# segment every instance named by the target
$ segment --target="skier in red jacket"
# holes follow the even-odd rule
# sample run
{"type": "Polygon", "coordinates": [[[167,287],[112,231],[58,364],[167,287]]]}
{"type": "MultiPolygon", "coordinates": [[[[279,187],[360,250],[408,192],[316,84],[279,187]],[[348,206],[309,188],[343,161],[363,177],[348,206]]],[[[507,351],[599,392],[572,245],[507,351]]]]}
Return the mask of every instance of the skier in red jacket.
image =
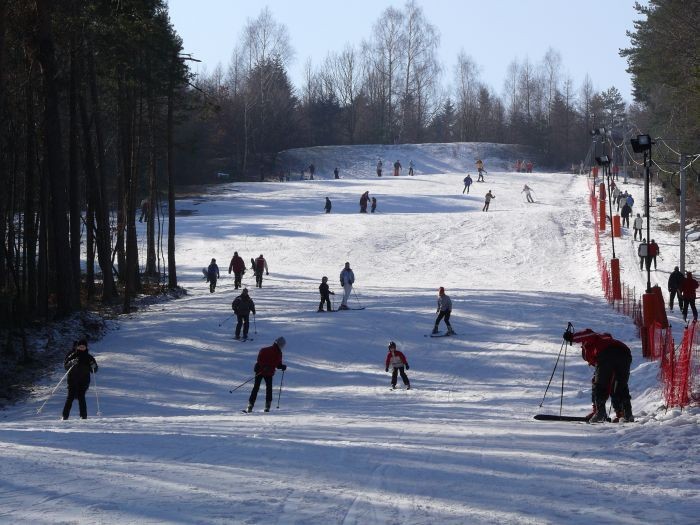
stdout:
{"type": "Polygon", "coordinates": [[[622,342],[613,338],[610,333],[598,333],[588,328],[582,331],[576,332],[566,331],[563,336],[566,341],[582,343],[582,358],[592,366],[596,366],[592,382],[592,391],[593,411],[588,419],[590,423],[605,422],[607,418],[605,403],[610,395],[616,415],[614,422],[624,421],[629,422],[634,421],[628,384],[632,359],[630,349],[622,342]]]}
{"type": "Polygon", "coordinates": [[[241,286],[241,282],[243,274],[245,273],[246,267],[245,263],[241,257],[239,256],[237,251],[235,251],[230,263],[228,270],[228,274],[234,273],[234,281],[235,289],[239,289],[241,286]]]}
{"type": "Polygon", "coordinates": [[[687,319],[688,305],[692,309],[694,320],[697,321],[698,317],[698,313],[695,305],[696,295],[696,291],[699,285],[697,281],[693,278],[692,274],[689,270],[683,280],[680,287],[683,300],[683,317],[685,322],[687,319]]]}
{"type": "Polygon", "coordinates": [[[387,356],[385,362],[385,371],[389,372],[389,367],[393,367],[391,381],[392,389],[396,389],[397,379],[397,375],[400,374],[403,382],[408,391],[410,388],[410,383],[405,371],[409,369],[409,365],[404,354],[397,350],[396,343],[392,341],[389,343],[387,356]]]}
{"type": "Polygon", "coordinates": [[[252,412],[262,380],[264,379],[266,384],[266,395],[265,412],[269,412],[273,397],[272,382],[276,369],[286,370],[287,366],[282,361],[282,350],[286,344],[284,337],[278,337],[274,342],[272,346],[262,348],[259,352],[256,364],[254,368],[255,374],[255,379],[246,412],[252,412]]]}

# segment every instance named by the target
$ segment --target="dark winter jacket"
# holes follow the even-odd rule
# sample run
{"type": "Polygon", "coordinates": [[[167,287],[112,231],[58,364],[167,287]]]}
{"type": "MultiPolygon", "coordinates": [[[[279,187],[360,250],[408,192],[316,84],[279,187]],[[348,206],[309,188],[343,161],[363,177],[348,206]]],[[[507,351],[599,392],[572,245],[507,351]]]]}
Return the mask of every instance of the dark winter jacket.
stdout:
{"type": "Polygon", "coordinates": [[[326,212],[330,212],[332,207],[332,204],[329,198],[327,196],[326,199],[325,206],[324,208],[326,212]]]}
{"type": "Polygon", "coordinates": [[[232,303],[232,308],[235,314],[238,315],[244,316],[248,315],[252,312],[254,315],[256,313],[255,306],[253,301],[247,293],[236,297],[232,303]]]}
{"type": "Polygon", "coordinates": [[[679,289],[681,285],[684,278],[683,273],[678,270],[674,270],[669,277],[668,282],[668,291],[675,291],[679,289]]]}
{"type": "Polygon", "coordinates": [[[629,217],[632,211],[630,207],[627,203],[625,203],[622,208],[620,213],[623,218],[625,218],[629,217]]]}
{"type": "Polygon", "coordinates": [[[209,281],[210,280],[215,280],[219,278],[220,277],[218,265],[215,263],[213,263],[208,266],[207,273],[209,281]]]}
{"type": "Polygon", "coordinates": [[[228,273],[230,274],[231,272],[238,273],[245,272],[245,264],[243,260],[240,256],[234,255],[231,260],[229,267],[228,273]]]}
{"type": "Polygon", "coordinates": [[[258,257],[255,261],[255,273],[258,274],[262,275],[263,271],[267,273],[269,273],[267,264],[266,260],[262,257],[258,257]]]}
{"type": "Polygon", "coordinates": [[[97,364],[93,356],[86,350],[81,351],[74,349],[67,354],[64,360],[64,369],[69,370],[68,377],[68,385],[72,387],[83,388],[87,388],[90,383],[90,372],[97,372],[98,368],[97,364]]]}
{"type": "Polygon", "coordinates": [[[282,364],[282,352],[276,343],[271,346],[263,348],[259,352],[256,364],[254,370],[258,375],[265,376],[274,376],[276,369],[286,369],[286,365],[282,364]]]}
{"type": "Polygon", "coordinates": [[[360,204],[362,207],[366,207],[369,200],[369,197],[368,192],[364,192],[366,193],[363,193],[360,199],[360,204]]]}
{"type": "Polygon", "coordinates": [[[331,294],[329,287],[327,283],[322,283],[319,287],[319,291],[322,299],[329,299],[330,294],[331,294]]]}
{"type": "Polygon", "coordinates": [[[692,277],[692,272],[687,272],[685,277],[682,282],[681,287],[681,291],[684,299],[696,299],[696,290],[699,286],[697,281],[692,277]]]}
{"type": "Polygon", "coordinates": [[[655,242],[651,242],[648,247],[648,256],[650,257],[654,257],[658,255],[659,253],[659,247],[657,243],[655,242]]]}

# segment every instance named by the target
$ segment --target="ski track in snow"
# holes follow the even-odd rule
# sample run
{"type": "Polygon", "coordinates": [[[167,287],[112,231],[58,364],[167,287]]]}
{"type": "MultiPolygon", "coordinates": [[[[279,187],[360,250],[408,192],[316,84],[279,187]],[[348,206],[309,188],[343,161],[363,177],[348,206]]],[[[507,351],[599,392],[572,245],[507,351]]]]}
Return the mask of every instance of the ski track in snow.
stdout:
{"type": "MultiPolygon", "coordinates": [[[[566,174],[518,174],[491,170],[511,159],[486,157],[487,183],[473,183],[470,195],[462,194],[463,167],[474,165],[461,149],[404,145],[401,149],[363,146],[309,151],[321,174],[340,163],[343,179],[217,186],[209,196],[178,202],[178,209],[197,211],[178,218],[179,278],[190,294],[128,316],[90,350],[99,362],[98,389],[103,417],[96,417],[95,387],[88,390],[89,419],[58,420],[66,389],[60,388],[39,417],[35,412],[64,372],[60,370],[26,402],[3,411],[0,421],[0,523],[209,523],[389,524],[696,523],[700,511],[697,426],[698,408],[664,411],[656,377],[659,364],[644,362],[632,322],[606,305],[600,287],[585,177],[566,174]],[[637,424],[594,425],[533,421],[534,413],[559,411],[562,360],[542,408],[538,408],[561,346],[561,335],[569,320],[578,328],[606,329],[630,344],[634,357],[631,385],[637,424]],[[244,276],[258,311],[250,330],[256,341],[232,342],[235,319],[225,320],[236,292],[226,268],[234,249],[247,261],[263,252],[271,270],[259,290],[249,269],[244,276]],[[277,410],[281,373],[276,374],[272,413],[264,414],[264,385],[252,414],[242,414],[252,382],[229,394],[229,390],[250,378],[257,351],[280,335],[286,337],[284,386],[277,410]],[[343,294],[337,277],[345,261],[350,261],[358,280],[349,304],[367,309],[317,314],[321,276],[328,275],[334,308],[343,294]],[[394,340],[409,359],[412,390],[390,391],[384,361],[388,340],[394,340]],[[435,317],[437,287],[445,286],[454,303],[453,323],[458,337],[426,339],[435,317]],[[373,177],[376,157],[393,158],[396,151],[416,162],[416,177],[373,177]],[[216,256],[223,276],[211,295],[200,272],[216,256]],[[359,195],[366,190],[378,199],[377,214],[359,214],[359,195]],[[526,183],[535,189],[536,204],[527,204],[520,189],[526,183]],[[482,212],[483,196],[490,189],[497,195],[488,213],[482,212]],[[331,215],[322,212],[325,195],[334,201],[331,215]],[[447,173],[425,174],[436,166],[447,173]]],[[[563,411],[576,416],[589,410],[591,372],[576,346],[567,349],[563,411]]],[[[616,244],[623,280],[641,290],[646,284],[628,231],[616,244]]],[[[665,256],[651,277],[663,287],[673,263],[674,237],[655,233],[665,256]]],[[[625,188],[640,198],[642,185],[632,180],[625,188]]],[[[609,237],[601,233],[604,254],[609,257],[609,237]]],[[[695,246],[688,247],[691,260],[699,260],[695,246]]]]}

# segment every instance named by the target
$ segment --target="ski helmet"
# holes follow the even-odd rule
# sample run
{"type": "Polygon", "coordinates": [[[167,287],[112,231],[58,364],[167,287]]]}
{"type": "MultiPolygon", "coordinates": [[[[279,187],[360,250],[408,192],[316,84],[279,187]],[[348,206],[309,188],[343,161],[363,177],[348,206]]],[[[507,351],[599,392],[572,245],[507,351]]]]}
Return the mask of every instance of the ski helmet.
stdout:
{"type": "Polygon", "coordinates": [[[322,278],[322,282],[326,282],[328,279],[328,277],[327,276],[323,276],[322,278]]]}
{"type": "Polygon", "coordinates": [[[444,287],[440,287],[439,289],[439,293],[443,294],[445,293],[445,289],[444,287]]]}
{"type": "Polygon", "coordinates": [[[284,348],[286,344],[286,341],[284,337],[280,336],[281,337],[276,338],[274,342],[280,349],[280,350],[284,348]]]}
{"type": "Polygon", "coordinates": [[[394,341],[390,341],[389,345],[387,346],[390,348],[396,348],[396,343],[394,341]]]}

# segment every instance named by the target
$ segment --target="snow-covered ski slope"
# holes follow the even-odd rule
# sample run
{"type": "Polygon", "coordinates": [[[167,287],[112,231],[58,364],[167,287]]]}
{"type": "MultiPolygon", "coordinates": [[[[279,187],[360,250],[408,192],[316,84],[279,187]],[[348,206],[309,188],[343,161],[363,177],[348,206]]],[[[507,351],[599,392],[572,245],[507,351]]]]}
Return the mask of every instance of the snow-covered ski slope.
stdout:
{"type": "MultiPolygon", "coordinates": [[[[100,366],[97,384],[102,417],[96,417],[95,383],[88,392],[89,419],[58,420],[66,391],[62,387],[38,417],[35,412],[63,373],[60,369],[27,402],[0,413],[0,523],[43,523],[485,524],[696,523],[700,514],[698,452],[698,409],[664,412],[656,378],[658,363],[644,362],[632,322],[608,307],[601,295],[585,177],[566,174],[519,174],[489,170],[495,159],[484,158],[489,175],[463,196],[462,173],[376,178],[341,167],[343,179],[230,185],[195,200],[180,201],[178,209],[194,212],[178,218],[179,276],[190,295],[123,318],[105,338],[90,347],[100,366]],[[561,336],[569,320],[578,328],[606,329],[629,344],[634,354],[631,388],[637,423],[621,425],[533,421],[537,412],[558,413],[564,365],[563,413],[582,416],[590,407],[590,372],[576,345],[562,354],[543,409],[539,405],[561,348],[561,336]],[[249,270],[244,277],[257,308],[252,342],[233,342],[230,304],[235,295],[226,267],[234,249],[247,261],[263,253],[271,271],[258,290],[249,270]],[[277,373],[271,414],[263,414],[264,395],[261,391],[253,414],[243,414],[251,384],[229,394],[229,390],[250,378],[258,350],[282,334],[286,339],[284,384],[277,410],[281,374],[277,373]],[[328,275],[336,308],[341,294],[337,274],[349,260],[357,278],[350,305],[367,309],[317,314],[321,276],[328,275]],[[383,363],[390,339],[407,355],[412,389],[391,391],[383,363]],[[430,338],[438,287],[443,285],[453,300],[455,337],[430,338]],[[215,256],[223,273],[215,294],[210,294],[200,272],[215,256]],[[379,200],[377,214],[358,214],[358,199],[367,190],[379,200]],[[527,204],[521,190],[525,182],[535,190],[536,204],[527,204]],[[496,196],[488,213],[480,211],[489,188],[496,196]],[[325,195],[333,200],[332,214],[323,213],[325,195]]],[[[644,285],[629,237],[618,244],[625,280],[644,285]]],[[[674,249],[670,237],[660,243],[665,258],[653,278],[665,284],[674,249]]],[[[642,187],[631,182],[627,187],[638,197],[642,187]]]]}
{"type": "Polygon", "coordinates": [[[475,172],[475,162],[479,159],[483,160],[487,171],[507,171],[514,168],[516,160],[521,159],[530,160],[536,163],[536,155],[532,148],[520,145],[487,143],[430,143],[422,144],[324,146],[286,150],[280,153],[277,160],[278,167],[285,172],[290,171],[293,179],[300,177],[302,168],[306,170],[311,163],[316,167],[314,178],[327,179],[333,178],[333,170],[338,166],[341,177],[364,178],[376,177],[377,161],[382,160],[383,176],[392,176],[394,162],[398,160],[402,166],[402,175],[408,175],[409,165],[413,161],[415,174],[439,174],[467,171],[475,172]]]}

